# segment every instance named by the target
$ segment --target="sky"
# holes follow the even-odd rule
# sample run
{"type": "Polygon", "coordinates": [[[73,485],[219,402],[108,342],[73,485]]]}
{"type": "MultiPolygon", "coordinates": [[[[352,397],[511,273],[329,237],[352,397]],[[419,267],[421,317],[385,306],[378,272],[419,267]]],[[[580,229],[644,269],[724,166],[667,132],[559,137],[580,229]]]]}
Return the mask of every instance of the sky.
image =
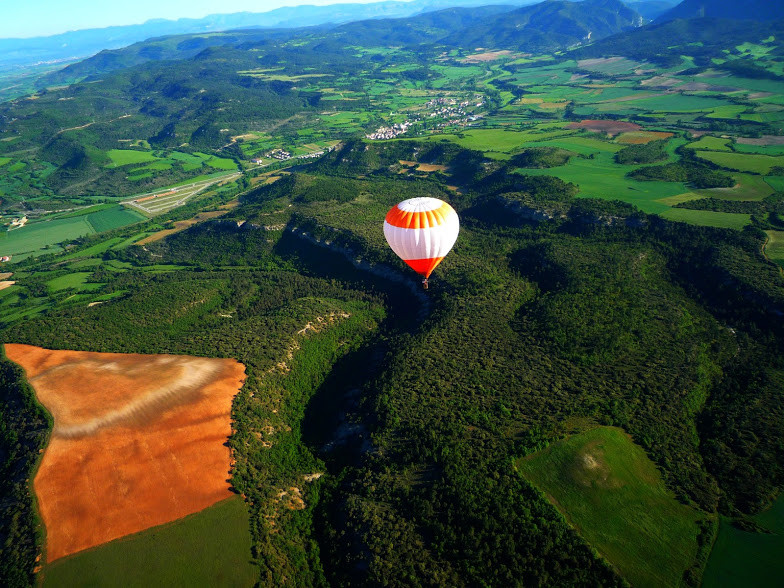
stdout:
{"type": "Polygon", "coordinates": [[[320,5],[355,2],[364,3],[378,0],[223,0],[219,2],[215,0],[132,0],[128,1],[112,0],[0,0],[3,15],[0,19],[0,38],[21,38],[52,35],[68,31],[117,25],[137,24],[156,18],[175,20],[183,17],[200,18],[210,14],[226,14],[238,12],[265,12],[281,6],[291,6],[303,4],[320,5]]]}

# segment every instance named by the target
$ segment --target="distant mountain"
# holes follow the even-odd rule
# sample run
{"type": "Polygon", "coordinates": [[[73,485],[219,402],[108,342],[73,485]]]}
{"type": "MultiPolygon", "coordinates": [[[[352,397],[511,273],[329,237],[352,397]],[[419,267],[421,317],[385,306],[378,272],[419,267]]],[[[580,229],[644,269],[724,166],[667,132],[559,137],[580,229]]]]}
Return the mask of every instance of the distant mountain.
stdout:
{"type": "MultiPolygon", "coordinates": [[[[365,19],[378,18],[403,17],[455,6],[475,6],[483,4],[483,0],[414,0],[410,1],[388,0],[366,4],[335,4],[324,6],[306,6],[283,7],[264,13],[243,12],[232,14],[217,14],[198,19],[183,18],[175,21],[160,19],[151,20],[142,24],[73,31],[53,36],[24,39],[0,39],[0,69],[43,62],[56,62],[88,57],[102,50],[118,49],[148,39],[165,36],[263,27],[268,28],[297,28],[328,23],[337,24],[365,19]]],[[[504,4],[521,5],[532,4],[537,0],[505,0],[504,4]]]]}
{"type": "Polygon", "coordinates": [[[638,12],[648,22],[652,21],[678,4],[677,0],[642,0],[632,1],[634,0],[625,2],[628,6],[638,12]]]}
{"type": "Polygon", "coordinates": [[[460,34],[493,21],[501,14],[509,14],[515,7],[507,5],[491,5],[472,8],[451,8],[398,19],[363,20],[342,25],[334,29],[330,34],[343,42],[378,45],[412,45],[440,43],[445,36],[453,35],[459,38],[460,34]]]}
{"type": "Polygon", "coordinates": [[[765,23],[749,20],[734,20],[705,17],[707,18],[679,19],[648,25],[642,28],[609,37],[591,45],[577,49],[573,54],[576,59],[615,56],[623,56],[641,61],[651,61],[666,65],[676,65],[682,63],[682,55],[692,56],[697,66],[709,66],[716,55],[747,41],[758,42],[771,36],[778,38],[784,37],[784,21],[765,23]]]}
{"type": "MultiPolygon", "coordinates": [[[[356,21],[340,25],[326,24],[313,27],[235,30],[208,34],[171,35],[151,39],[119,49],[102,51],[94,56],[43,77],[38,87],[60,85],[152,61],[188,59],[211,47],[237,47],[252,44],[265,44],[290,38],[317,40],[335,49],[350,44],[373,45],[444,45],[468,48],[481,47],[530,51],[555,51],[595,40],[642,25],[644,18],[618,0],[586,0],[579,2],[549,0],[535,5],[519,8],[509,5],[493,5],[477,7],[458,7],[428,12],[403,18],[378,18],[356,21]]],[[[448,0],[425,0],[432,3],[448,0]]]]}
{"type": "Polygon", "coordinates": [[[676,19],[683,19],[709,17],[743,20],[770,21],[784,18],[784,2],[777,0],[685,0],[657,18],[655,22],[664,22],[676,19]]]}
{"type": "Polygon", "coordinates": [[[441,42],[467,47],[482,47],[512,49],[526,51],[553,51],[593,41],[643,25],[641,15],[618,0],[585,0],[581,2],[570,2],[562,0],[549,0],[538,4],[518,9],[485,19],[478,23],[445,37],[441,42]]]}

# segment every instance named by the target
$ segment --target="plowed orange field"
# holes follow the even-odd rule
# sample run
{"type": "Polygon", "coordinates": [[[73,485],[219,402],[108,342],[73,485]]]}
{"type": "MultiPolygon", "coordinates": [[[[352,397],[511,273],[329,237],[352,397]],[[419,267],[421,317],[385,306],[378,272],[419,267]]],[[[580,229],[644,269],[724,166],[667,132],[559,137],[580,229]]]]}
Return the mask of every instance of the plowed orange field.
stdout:
{"type": "Polygon", "coordinates": [[[6,344],[6,356],[23,367],[40,400],[54,416],[54,429],[33,484],[47,532],[47,561],[52,560],[197,512],[231,495],[229,485],[230,454],[226,443],[231,431],[230,411],[232,400],[244,381],[245,366],[234,360],[167,355],[145,355],[49,350],[21,344],[6,344]]]}

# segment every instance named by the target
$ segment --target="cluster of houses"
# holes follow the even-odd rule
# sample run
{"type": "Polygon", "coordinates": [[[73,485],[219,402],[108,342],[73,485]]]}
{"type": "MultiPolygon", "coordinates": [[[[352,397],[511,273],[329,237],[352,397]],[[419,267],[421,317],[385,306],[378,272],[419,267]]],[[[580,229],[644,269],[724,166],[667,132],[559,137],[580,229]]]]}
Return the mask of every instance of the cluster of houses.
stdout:
{"type": "MultiPolygon", "coordinates": [[[[421,116],[439,119],[437,123],[428,123],[428,128],[443,128],[449,126],[469,126],[484,116],[470,109],[481,108],[485,104],[483,100],[467,100],[459,102],[452,98],[436,98],[427,102],[425,106],[433,111],[421,116]]],[[[381,127],[374,132],[364,136],[368,139],[375,140],[392,139],[408,131],[415,125],[422,122],[422,118],[418,117],[390,126],[381,127]]]]}
{"type": "Polygon", "coordinates": [[[393,124],[391,127],[381,127],[374,132],[364,136],[367,138],[373,140],[391,139],[396,137],[401,134],[405,133],[413,123],[410,121],[404,121],[406,122],[393,124]]]}

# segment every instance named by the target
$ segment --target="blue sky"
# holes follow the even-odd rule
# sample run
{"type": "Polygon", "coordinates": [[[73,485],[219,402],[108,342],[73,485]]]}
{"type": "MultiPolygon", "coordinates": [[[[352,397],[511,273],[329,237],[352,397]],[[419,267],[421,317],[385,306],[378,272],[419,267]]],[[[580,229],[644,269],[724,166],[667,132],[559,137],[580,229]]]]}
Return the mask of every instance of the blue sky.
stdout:
{"type": "Polygon", "coordinates": [[[373,0],[225,0],[218,2],[213,0],[1,0],[2,16],[0,20],[0,38],[15,38],[51,35],[73,30],[104,27],[113,25],[136,24],[155,18],[175,19],[183,17],[198,18],[211,14],[223,14],[237,12],[265,12],[281,6],[290,6],[303,4],[316,5],[355,2],[368,2],[373,0]]]}

